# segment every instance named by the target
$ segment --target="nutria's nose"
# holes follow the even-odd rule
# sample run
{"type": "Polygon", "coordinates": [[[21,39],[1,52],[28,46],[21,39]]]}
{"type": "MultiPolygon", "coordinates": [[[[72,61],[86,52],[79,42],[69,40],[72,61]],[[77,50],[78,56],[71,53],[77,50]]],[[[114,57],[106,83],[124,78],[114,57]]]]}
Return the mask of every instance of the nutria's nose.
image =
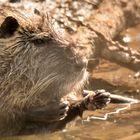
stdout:
{"type": "Polygon", "coordinates": [[[79,62],[76,64],[75,65],[76,70],[78,71],[82,70],[82,69],[87,67],[87,61],[83,61],[79,62]]]}
{"type": "Polygon", "coordinates": [[[97,58],[93,59],[90,59],[88,60],[87,69],[88,72],[92,72],[92,71],[99,63],[99,59],[95,59],[97,58]]]}

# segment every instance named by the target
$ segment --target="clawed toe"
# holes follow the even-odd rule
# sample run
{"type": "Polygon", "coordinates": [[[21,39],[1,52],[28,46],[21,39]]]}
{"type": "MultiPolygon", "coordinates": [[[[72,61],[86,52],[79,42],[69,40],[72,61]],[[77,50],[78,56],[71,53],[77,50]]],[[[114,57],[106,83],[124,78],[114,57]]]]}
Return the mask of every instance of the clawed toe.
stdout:
{"type": "Polygon", "coordinates": [[[63,120],[67,115],[67,113],[69,109],[68,103],[66,102],[62,102],[64,103],[60,103],[59,114],[59,120],[63,120]]]}
{"type": "Polygon", "coordinates": [[[96,93],[95,94],[91,94],[87,96],[86,105],[87,109],[90,110],[102,109],[103,108],[109,103],[110,103],[111,99],[110,98],[110,93],[105,91],[106,90],[98,90],[94,92],[96,93]]]}

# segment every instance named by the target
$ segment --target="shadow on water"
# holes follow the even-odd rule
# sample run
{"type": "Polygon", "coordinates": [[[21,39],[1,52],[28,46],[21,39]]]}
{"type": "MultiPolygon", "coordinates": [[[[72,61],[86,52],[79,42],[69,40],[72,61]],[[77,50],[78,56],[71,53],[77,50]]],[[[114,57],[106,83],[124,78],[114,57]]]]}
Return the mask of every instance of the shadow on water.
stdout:
{"type": "MultiPolygon", "coordinates": [[[[0,140],[56,140],[117,140],[139,140],[140,138],[140,104],[138,103],[139,104],[134,104],[127,108],[128,109],[123,110],[118,113],[112,114],[108,116],[107,120],[91,119],[93,115],[94,116],[103,117],[107,113],[116,111],[119,108],[123,108],[127,106],[125,105],[111,105],[111,104],[106,108],[102,110],[93,112],[86,112],[83,117],[82,119],[78,118],[74,121],[69,124],[63,131],[56,132],[51,134],[44,134],[36,135],[22,136],[14,137],[0,138],[0,140]]],[[[103,88],[113,93],[131,97],[135,98],[140,100],[140,78],[136,79],[134,78],[135,73],[127,69],[121,67],[115,64],[112,64],[103,60],[99,66],[100,67],[93,71],[93,79],[90,80],[90,84],[88,88],[92,90],[99,89],[103,88]]],[[[140,50],[139,46],[140,42],[140,26],[137,27],[133,29],[129,29],[122,34],[123,38],[122,36],[123,41],[125,41],[124,37],[127,36],[131,39],[126,40],[129,41],[128,45],[135,48],[140,50]]],[[[126,43],[128,42],[123,42],[126,43]]]]}

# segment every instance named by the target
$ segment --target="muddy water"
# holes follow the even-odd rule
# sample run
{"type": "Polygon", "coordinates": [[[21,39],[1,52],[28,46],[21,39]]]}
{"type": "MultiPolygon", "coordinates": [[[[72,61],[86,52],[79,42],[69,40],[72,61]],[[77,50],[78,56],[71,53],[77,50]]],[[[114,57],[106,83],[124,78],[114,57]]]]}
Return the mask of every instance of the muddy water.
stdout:
{"type": "MultiPolygon", "coordinates": [[[[103,110],[98,111],[94,112],[86,112],[82,119],[78,118],[67,126],[64,130],[51,134],[45,134],[35,135],[23,136],[3,138],[0,138],[0,140],[140,140],[140,103],[134,104],[130,106],[126,105],[114,105],[110,104],[108,107],[103,110]],[[110,113],[106,119],[104,121],[105,113],[110,113]],[[121,110],[118,114],[115,112],[121,110]],[[93,116],[98,118],[93,118],[93,116]]],[[[140,77],[135,78],[135,73],[125,68],[123,68],[115,64],[102,60],[98,68],[93,71],[93,79],[91,79],[89,88],[93,90],[94,89],[99,89],[103,88],[107,90],[116,94],[120,94],[126,96],[132,97],[140,100],[140,77]]],[[[128,44],[130,48],[131,47],[140,50],[140,25],[134,28],[129,29],[123,33],[121,39],[124,44],[128,44]]]]}

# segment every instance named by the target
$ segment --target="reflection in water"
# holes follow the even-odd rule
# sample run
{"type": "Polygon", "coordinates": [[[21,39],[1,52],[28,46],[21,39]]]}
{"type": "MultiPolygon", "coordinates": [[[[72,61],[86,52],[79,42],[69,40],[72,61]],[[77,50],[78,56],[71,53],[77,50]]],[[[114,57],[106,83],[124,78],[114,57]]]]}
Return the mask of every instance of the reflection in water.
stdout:
{"type": "MultiPolygon", "coordinates": [[[[119,114],[109,115],[108,119],[106,121],[102,120],[98,120],[94,119],[87,122],[87,121],[83,121],[80,119],[76,120],[75,123],[76,124],[71,124],[71,126],[68,126],[67,130],[50,134],[45,134],[28,136],[8,138],[0,139],[1,140],[48,140],[113,140],[117,139],[117,140],[121,138],[121,140],[125,140],[130,139],[128,140],[133,140],[133,136],[135,138],[140,138],[140,110],[140,104],[135,104],[131,106],[131,108],[121,112],[119,114]]],[[[117,108],[123,107],[121,104],[119,107],[116,105],[110,105],[104,110],[103,111],[89,112],[86,113],[83,119],[84,120],[88,117],[86,116],[93,116],[93,114],[96,116],[102,116],[107,112],[113,111],[117,108]]]]}
{"type": "Polygon", "coordinates": [[[130,104],[132,103],[128,104],[124,107],[118,108],[114,111],[106,113],[105,114],[103,117],[93,116],[87,118],[87,121],[89,121],[93,119],[103,120],[107,120],[110,115],[116,114],[120,113],[120,112],[130,108],[132,104],[130,104]]]}
{"type": "Polygon", "coordinates": [[[140,34],[138,30],[136,30],[140,28],[140,25],[136,25],[138,26],[134,28],[130,28],[128,29],[123,33],[121,34],[124,34],[122,38],[122,41],[125,43],[132,43],[130,42],[135,43],[139,43],[140,41],[140,34]]]}

